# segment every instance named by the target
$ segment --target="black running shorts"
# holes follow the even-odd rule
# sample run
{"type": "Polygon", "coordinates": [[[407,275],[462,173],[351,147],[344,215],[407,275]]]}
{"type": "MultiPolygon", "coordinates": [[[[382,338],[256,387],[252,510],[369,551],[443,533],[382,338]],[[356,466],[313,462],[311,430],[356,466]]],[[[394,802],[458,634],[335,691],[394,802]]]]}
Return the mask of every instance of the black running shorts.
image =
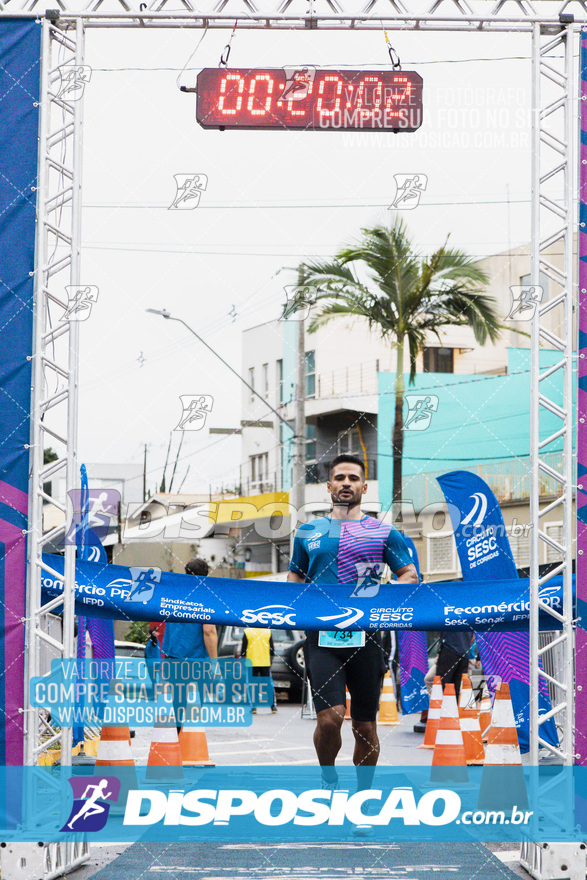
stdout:
{"type": "Polygon", "coordinates": [[[351,695],[351,719],[358,721],[376,721],[379,704],[383,677],[387,671],[379,633],[366,632],[366,641],[364,647],[354,648],[327,648],[318,646],[318,631],[307,632],[307,638],[304,647],[305,658],[315,706],[317,712],[336,706],[344,706],[346,702],[346,687],[351,695]]]}

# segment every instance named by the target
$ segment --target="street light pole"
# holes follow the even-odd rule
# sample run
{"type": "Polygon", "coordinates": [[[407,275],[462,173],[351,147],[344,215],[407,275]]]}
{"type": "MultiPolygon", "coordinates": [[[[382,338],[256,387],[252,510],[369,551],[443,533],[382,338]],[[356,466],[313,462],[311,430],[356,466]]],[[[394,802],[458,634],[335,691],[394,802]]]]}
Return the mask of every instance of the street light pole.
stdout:
{"type": "Polygon", "coordinates": [[[159,310],[148,308],[146,312],[159,315],[166,319],[176,321],[180,323],[220,360],[248,389],[262,401],[264,405],[274,413],[280,421],[284,424],[291,430],[290,424],[269,404],[267,400],[263,397],[226,361],[198,334],[181,318],[174,317],[165,309],[159,310]]]}
{"type": "MultiPolygon", "coordinates": [[[[297,527],[305,502],[305,493],[306,471],[305,461],[306,457],[306,436],[305,415],[306,375],[305,334],[305,320],[300,312],[297,326],[296,357],[295,405],[292,470],[292,484],[290,494],[290,503],[294,511],[295,520],[292,524],[291,546],[293,551],[293,541],[297,527]]],[[[303,268],[301,266],[298,270],[298,286],[302,286],[305,279],[303,268]]]]}

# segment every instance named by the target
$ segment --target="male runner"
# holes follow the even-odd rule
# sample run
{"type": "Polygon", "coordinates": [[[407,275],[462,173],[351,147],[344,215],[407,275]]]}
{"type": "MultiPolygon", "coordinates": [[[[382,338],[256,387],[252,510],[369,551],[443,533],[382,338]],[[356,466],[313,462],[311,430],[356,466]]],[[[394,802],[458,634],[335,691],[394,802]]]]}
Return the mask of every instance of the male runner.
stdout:
{"type": "MultiPolygon", "coordinates": [[[[332,463],[327,489],[331,496],[333,507],[331,514],[302,525],[297,531],[288,576],[289,582],[311,582],[325,585],[341,583],[352,585],[347,599],[341,599],[341,607],[354,595],[359,595],[357,587],[378,586],[386,562],[402,583],[418,583],[416,570],[402,536],[395,528],[361,513],[361,500],[367,489],[363,462],[357,457],[342,453],[332,463]]],[[[314,743],[321,768],[323,788],[335,789],[339,783],[334,763],[341,746],[341,729],[346,707],[345,684],[351,696],[351,718],[355,744],[353,761],[357,769],[358,788],[370,788],[380,751],[376,725],[382,681],[387,668],[378,632],[351,632],[343,629],[332,632],[307,632],[306,659],[317,715],[314,743]]],[[[382,587],[392,596],[393,585],[382,587]]]]}

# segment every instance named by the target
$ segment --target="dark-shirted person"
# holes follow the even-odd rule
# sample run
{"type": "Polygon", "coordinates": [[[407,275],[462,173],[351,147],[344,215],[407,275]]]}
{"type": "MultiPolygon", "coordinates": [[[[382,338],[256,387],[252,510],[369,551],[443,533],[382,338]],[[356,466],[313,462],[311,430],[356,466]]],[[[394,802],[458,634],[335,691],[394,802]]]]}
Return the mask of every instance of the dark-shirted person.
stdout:
{"type": "MultiPolygon", "coordinates": [[[[217,657],[217,645],[218,641],[216,628],[215,624],[203,624],[196,622],[166,622],[162,646],[162,652],[166,657],[179,660],[201,660],[217,657]]],[[[185,689],[187,682],[177,681],[173,700],[178,732],[182,728],[181,720],[186,712],[185,689]],[[183,697],[176,696],[176,689],[183,697]]],[[[201,578],[206,577],[209,571],[208,563],[203,558],[193,558],[185,565],[185,573],[201,578]]]]}
{"type": "Polygon", "coordinates": [[[468,672],[469,655],[474,636],[473,631],[452,632],[450,631],[442,634],[436,664],[436,675],[440,675],[443,688],[448,683],[454,684],[457,702],[459,698],[462,676],[468,672]]]}

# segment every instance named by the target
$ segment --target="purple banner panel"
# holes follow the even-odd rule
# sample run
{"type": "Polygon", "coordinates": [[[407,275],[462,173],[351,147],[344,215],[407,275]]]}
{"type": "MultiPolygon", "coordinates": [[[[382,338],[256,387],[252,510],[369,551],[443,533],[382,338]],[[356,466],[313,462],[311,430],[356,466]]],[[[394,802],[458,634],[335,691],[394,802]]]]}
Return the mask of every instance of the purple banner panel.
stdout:
{"type": "Polygon", "coordinates": [[[409,714],[428,709],[429,702],[428,694],[424,680],[428,670],[427,638],[425,632],[415,632],[398,630],[397,635],[399,649],[400,665],[401,703],[403,714],[409,714]]]}
{"type": "MultiPolygon", "coordinates": [[[[475,578],[495,583],[501,578],[516,578],[517,571],[499,504],[492,490],[478,475],[464,471],[454,471],[437,478],[447,501],[463,575],[463,588],[468,589],[475,578]]],[[[489,632],[475,635],[484,673],[490,685],[500,680],[509,683],[520,748],[523,753],[529,750],[529,635],[525,633],[506,633],[489,632]]],[[[551,718],[542,725],[542,737],[554,745],[558,743],[555,721],[551,718]]],[[[546,683],[540,682],[539,710],[544,714],[550,711],[551,706],[546,683]]]]}
{"type": "MultiPolygon", "coordinates": [[[[429,699],[424,679],[428,671],[427,637],[425,632],[411,632],[398,630],[397,635],[400,670],[400,692],[401,706],[403,714],[409,714],[428,709],[429,699]]],[[[419,580],[421,576],[418,556],[414,541],[404,533],[403,537],[416,568],[419,580]]]]}
{"type": "Polygon", "coordinates": [[[584,559],[587,553],[587,337],[587,35],[587,29],[581,28],[581,139],[579,173],[580,191],[580,224],[578,236],[579,269],[578,324],[578,365],[577,424],[578,428],[577,451],[578,456],[576,505],[577,511],[577,540],[576,583],[578,624],[576,632],[576,688],[575,703],[576,711],[575,726],[577,765],[587,765],[587,585],[584,559]]]}
{"type": "Polygon", "coordinates": [[[41,24],[31,19],[10,18],[0,21],[0,332],[3,336],[0,351],[0,731],[0,765],[20,765],[23,760],[23,737],[24,639],[27,508],[29,464],[32,342],[33,338],[33,310],[38,133],[41,47],[41,24]]]}

